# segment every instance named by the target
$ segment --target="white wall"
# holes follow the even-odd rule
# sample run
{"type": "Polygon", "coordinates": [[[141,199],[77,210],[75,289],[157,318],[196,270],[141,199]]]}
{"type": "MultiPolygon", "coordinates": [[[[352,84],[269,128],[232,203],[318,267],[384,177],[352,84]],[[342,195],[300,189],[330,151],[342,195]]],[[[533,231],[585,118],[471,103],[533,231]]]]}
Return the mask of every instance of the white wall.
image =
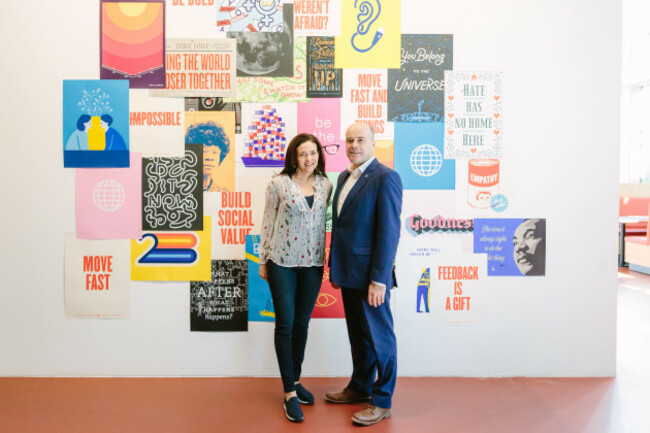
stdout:
{"type": "MultiPolygon", "coordinates": [[[[504,217],[547,217],[547,276],[543,278],[490,278],[484,285],[489,298],[487,319],[482,325],[410,327],[397,321],[400,375],[507,376],[598,376],[615,374],[616,276],[616,225],[618,188],[621,10],[620,0],[528,0],[456,1],[402,0],[402,33],[454,33],[454,70],[504,71],[505,146],[516,177],[511,205],[504,217]]],[[[5,3],[0,19],[2,65],[0,173],[3,203],[0,261],[0,375],[277,375],[270,324],[252,323],[248,333],[190,333],[188,283],[133,283],[132,288],[132,319],[121,321],[65,320],[63,298],[63,234],[74,231],[74,169],[63,169],[61,146],[62,80],[98,78],[98,1],[79,0],[51,1],[5,3]]],[[[351,364],[343,320],[313,320],[304,368],[305,375],[348,375],[351,364]]]]}

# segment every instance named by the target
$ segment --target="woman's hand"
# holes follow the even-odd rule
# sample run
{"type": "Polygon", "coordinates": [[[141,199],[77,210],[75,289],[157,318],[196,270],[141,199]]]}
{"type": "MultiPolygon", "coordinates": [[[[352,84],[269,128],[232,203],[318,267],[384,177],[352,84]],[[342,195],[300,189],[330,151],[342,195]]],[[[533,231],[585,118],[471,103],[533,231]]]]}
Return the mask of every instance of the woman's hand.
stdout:
{"type": "Polygon", "coordinates": [[[267,269],[266,264],[260,264],[259,269],[259,274],[260,276],[263,280],[267,280],[267,269]]]}

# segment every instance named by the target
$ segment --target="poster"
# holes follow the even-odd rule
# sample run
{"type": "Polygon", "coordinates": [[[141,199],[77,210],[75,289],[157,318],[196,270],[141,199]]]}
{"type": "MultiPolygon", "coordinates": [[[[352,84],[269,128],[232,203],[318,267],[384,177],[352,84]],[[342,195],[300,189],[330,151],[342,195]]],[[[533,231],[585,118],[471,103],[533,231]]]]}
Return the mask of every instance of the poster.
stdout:
{"type": "Polygon", "coordinates": [[[439,190],[455,190],[455,160],[444,158],[443,130],[444,126],[442,123],[395,123],[395,168],[399,173],[402,179],[404,189],[439,190]]]}
{"type": "Polygon", "coordinates": [[[292,24],[290,19],[287,24],[286,18],[283,19],[283,0],[216,0],[218,7],[217,19],[216,23],[218,32],[280,32],[292,24]]]}
{"type": "Polygon", "coordinates": [[[141,176],[142,170],[140,153],[131,153],[130,168],[78,169],[76,173],[76,236],[80,239],[137,239],[141,237],[142,231],[141,208],[142,210],[141,176]]]}
{"type": "Polygon", "coordinates": [[[206,194],[205,201],[205,207],[213,217],[215,222],[215,228],[212,234],[212,243],[213,247],[212,258],[221,260],[228,259],[244,259],[245,253],[246,236],[255,233],[255,229],[259,230],[264,210],[264,197],[262,188],[256,188],[251,186],[253,190],[239,190],[231,192],[223,192],[206,194]]]}
{"type": "Polygon", "coordinates": [[[495,158],[489,159],[478,159],[456,160],[456,185],[457,205],[456,214],[475,217],[496,217],[509,207],[512,187],[512,170],[508,160],[495,158]]]}
{"type": "Polygon", "coordinates": [[[374,155],[380,163],[381,163],[394,170],[394,142],[391,140],[376,140],[376,144],[374,150],[374,155]]]}
{"type": "Polygon", "coordinates": [[[129,167],[129,86],[127,80],[63,80],[63,129],[64,167],[129,167]]]}
{"type": "MultiPolygon", "coordinates": [[[[228,33],[228,37],[236,40],[237,54],[237,77],[291,77],[293,73],[293,48],[294,42],[293,29],[290,24],[293,14],[293,7],[289,4],[284,9],[284,18],[286,25],[273,32],[238,32],[228,33]]],[[[259,0],[258,4],[264,2],[259,0]]]]}
{"type": "Polygon", "coordinates": [[[376,140],[392,140],[394,136],[392,123],[387,122],[387,101],[388,97],[387,82],[387,71],[376,69],[372,70],[364,69],[345,69],[343,72],[344,76],[343,87],[343,97],[341,103],[341,138],[345,139],[345,130],[353,123],[364,123],[370,125],[374,130],[376,140]]]}
{"type": "Polygon", "coordinates": [[[437,255],[432,257],[430,267],[424,268],[423,274],[425,278],[420,278],[418,282],[418,291],[427,291],[426,272],[429,271],[428,290],[430,294],[430,311],[422,313],[431,315],[434,322],[460,324],[481,322],[485,315],[485,304],[484,283],[486,276],[486,255],[437,255]]]}
{"type": "Polygon", "coordinates": [[[311,37],[307,37],[306,43],[307,59],[307,98],[333,97],[340,98],[342,97],[343,88],[342,83],[343,79],[342,70],[335,67],[334,62],[335,58],[334,43],[334,38],[325,36],[315,36],[311,37]]]}
{"type": "Polygon", "coordinates": [[[230,101],[243,102],[303,102],[308,100],[306,94],[306,37],[296,37],[293,49],[293,75],[289,77],[238,77],[236,86],[237,92],[236,97],[228,100],[230,101]]]}
{"type": "Polygon", "coordinates": [[[234,40],[229,39],[166,39],[166,74],[165,89],[151,90],[151,96],[233,96],[235,92],[236,49],[234,40]]]}
{"type": "Polygon", "coordinates": [[[237,102],[225,102],[223,97],[187,97],[185,100],[185,111],[231,111],[235,113],[235,134],[241,134],[241,103],[237,102]]]}
{"type": "Polygon", "coordinates": [[[211,217],[203,217],[203,231],[154,231],[144,233],[141,239],[131,241],[131,279],[135,281],[209,281],[211,277],[211,217]]]}
{"type": "Polygon", "coordinates": [[[249,300],[248,321],[271,322],[275,322],[275,314],[270,290],[267,282],[259,276],[259,255],[260,235],[248,235],[246,238],[246,256],[248,267],[249,284],[248,289],[249,300]]]}
{"type": "Polygon", "coordinates": [[[190,286],[190,321],[191,331],[248,331],[248,275],[247,262],[243,260],[213,260],[211,267],[211,281],[191,281],[190,286]]]}
{"type": "Polygon", "coordinates": [[[488,266],[488,276],[544,276],[546,261],[546,219],[536,218],[518,219],[475,219],[474,252],[478,254],[487,254],[488,266]]]}
{"type": "MultiPolygon", "coordinates": [[[[329,280],[329,269],[326,265],[325,267],[323,275],[321,288],[312,313],[312,318],[344,318],[345,316],[341,292],[341,290],[333,288],[329,280]]],[[[326,233],[326,249],[325,264],[327,264],[329,258],[331,241],[331,233],[326,233]]]]}
{"type": "Polygon", "coordinates": [[[163,0],[101,0],[100,37],[100,48],[101,58],[100,79],[128,79],[131,88],[165,88],[165,8],[163,0]]]}
{"type": "Polygon", "coordinates": [[[213,0],[165,0],[166,8],[166,38],[205,38],[218,37],[223,34],[215,34],[215,17],[217,14],[217,1],[213,0]]]}
{"type": "Polygon", "coordinates": [[[445,100],[446,106],[445,129],[445,157],[450,158],[464,159],[475,158],[479,159],[498,158],[502,155],[503,102],[502,97],[502,72],[469,72],[445,71],[445,100]]]}
{"type": "Polygon", "coordinates": [[[340,99],[336,98],[317,98],[307,102],[298,104],[297,111],[297,130],[306,133],[314,135],[320,142],[323,147],[326,163],[325,167],[327,172],[334,171],[342,171],[349,163],[346,154],[344,140],[340,139],[341,135],[340,128],[340,99]]]}
{"type": "Polygon", "coordinates": [[[388,69],[388,120],[392,122],[443,122],[445,110],[444,97],[445,87],[445,78],[444,71],[453,69],[453,35],[409,34],[401,36],[401,69],[388,69]]]}
{"type": "Polygon", "coordinates": [[[208,192],[234,191],[235,187],[235,113],[231,111],[194,111],[185,113],[185,143],[202,144],[203,165],[202,190],[208,192]]]}
{"type": "Polygon", "coordinates": [[[341,23],[341,35],[336,37],[336,68],[400,68],[401,14],[401,0],[353,0],[342,2],[341,23]]]}
{"type": "Polygon", "coordinates": [[[243,136],[244,142],[243,152],[239,157],[246,167],[284,167],[285,151],[290,141],[297,133],[297,104],[283,103],[274,103],[272,104],[243,104],[242,113],[244,132],[243,136]]]}
{"type": "Polygon", "coordinates": [[[65,233],[65,310],[67,318],[86,318],[111,319],[130,318],[129,240],[111,240],[93,241],[76,239],[75,234],[71,233],[65,233]]]}
{"type": "Polygon", "coordinates": [[[294,27],[296,35],[307,36],[335,36],[340,34],[341,12],[341,0],[294,0],[293,2],[295,11],[294,16],[294,27]]]}
{"type": "Polygon", "coordinates": [[[131,145],[131,150],[135,152],[141,152],[144,157],[182,157],[184,153],[184,132],[185,114],[182,100],[177,98],[158,98],[149,96],[148,91],[140,89],[131,89],[130,94],[130,113],[129,118],[131,145]]]}
{"type": "Polygon", "coordinates": [[[202,230],[203,216],[203,197],[201,185],[201,174],[203,170],[203,149],[201,144],[187,144],[184,158],[143,158],[142,174],[142,220],[143,230],[202,230]]]}

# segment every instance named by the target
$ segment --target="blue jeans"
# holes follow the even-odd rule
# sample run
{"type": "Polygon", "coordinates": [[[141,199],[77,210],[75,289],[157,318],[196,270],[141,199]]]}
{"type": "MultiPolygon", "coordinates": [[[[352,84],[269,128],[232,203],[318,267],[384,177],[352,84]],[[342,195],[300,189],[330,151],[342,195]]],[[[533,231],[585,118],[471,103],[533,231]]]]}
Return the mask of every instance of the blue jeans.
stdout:
{"type": "Polygon", "coordinates": [[[275,331],[274,336],[275,348],[284,389],[284,392],[291,392],[296,390],[295,383],[299,381],[307,338],[309,321],[321,287],[323,272],[323,266],[303,267],[282,267],[268,260],[267,265],[267,277],[271,292],[275,311],[275,331]]]}

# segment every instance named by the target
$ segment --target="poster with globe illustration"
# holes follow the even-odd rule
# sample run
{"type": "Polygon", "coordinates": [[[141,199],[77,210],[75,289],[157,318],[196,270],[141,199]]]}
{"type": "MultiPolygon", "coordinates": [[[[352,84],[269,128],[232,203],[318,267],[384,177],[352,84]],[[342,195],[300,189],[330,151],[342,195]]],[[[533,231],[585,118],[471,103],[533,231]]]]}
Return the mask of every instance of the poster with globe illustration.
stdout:
{"type": "Polygon", "coordinates": [[[439,190],[455,190],[455,160],[443,158],[444,152],[443,133],[444,123],[395,123],[395,168],[399,173],[402,179],[404,189],[439,190]]]}
{"type": "Polygon", "coordinates": [[[76,236],[80,239],[139,239],[142,233],[141,210],[141,157],[139,153],[131,153],[130,167],[122,168],[77,169],[76,173],[76,236]]]}
{"type": "Polygon", "coordinates": [[[129,167],[129,82],[125,80],[63,80],[63,133],[64,167],[129,167]]]}
{"type": "Polygon", "coordinates": [[[248,33],[257,32],[280,32],[288,26],[294,27],[292,21],[283,20],[283,0],[217,0],[218,11],[216,19],[217,31],[222,32],[244,32],[248,33]]]}

